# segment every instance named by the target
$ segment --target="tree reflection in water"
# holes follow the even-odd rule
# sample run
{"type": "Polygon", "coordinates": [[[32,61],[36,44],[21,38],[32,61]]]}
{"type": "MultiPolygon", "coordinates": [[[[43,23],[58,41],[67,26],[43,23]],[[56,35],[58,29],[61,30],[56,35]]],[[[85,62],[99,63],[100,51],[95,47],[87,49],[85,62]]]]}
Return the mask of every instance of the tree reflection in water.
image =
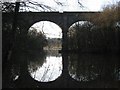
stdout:
{"type": "Polygon", "coordinates": [[[37,64],[33,65],[31,65],[33,69],[31,70],[36,70],[37,68],[37,66],[42,66],[43,62],[44,64],[44,59],[46,54],[43,50],[42,52],[30,53],[30,52],[26,54],[25,52],[21,53],[18,53],[20,52],[13,54],[16,55],[12,58],[13,60],[11,64],[12,64],[11,67],[10,72],[11,70],[10,76],[12,80],[13,81],[17,80],[21,74],[25,74],[24,73],[23,71],[28,72],[26,71],[27,69],[27,65],[29,62],[33,62],[37,64]]]}
{"type": "Polygon", "coordinates": [[[40,61],[43,61],[45,62],[41,64],[40,62],[39,63],[39,60],[32,62],[30,60],[28,67],[31,77],[38,81],[43,82],[47,82],[52,81],[56,79],[61,75],[62,71],[62,59],[61,55],[57,54],[59,55],[55,54],[57,55],[51,55],[48,53],[45,58],[44,58],[41,60],[40,61]]]}
{"type": "Polygon", "coordinates": [[[119,81],[120,79],[120,66],[116,68],[115,68],[114,72],[115,78],[115,80],[119,81]]]}
{"type": "Polygon", "coordinates": [[[119,77],[120,79],[120,73],[119,68],[120,66],[118,62],[119,61],[119,57],[118,56],[110,55],[101,55],[85,54],[71,54],[67,57],[69,57],[69,73],[72,78],[78,81],[84,81],[99,80],[109,81],[109,80],[113,81],[111,80],[120,80],[119,77]]]}
{"type": "Polygon", "coordinates": [[[43,52],[41,53],[36,57],[38,58],[29,58],[28,63],[28,68],[30,71],[30,73],[35,72],[38,68],[42,66],[44,62],[45,63],[46,62],[45,57],[46,59],[46,54],[47,53],[43,52]]]}

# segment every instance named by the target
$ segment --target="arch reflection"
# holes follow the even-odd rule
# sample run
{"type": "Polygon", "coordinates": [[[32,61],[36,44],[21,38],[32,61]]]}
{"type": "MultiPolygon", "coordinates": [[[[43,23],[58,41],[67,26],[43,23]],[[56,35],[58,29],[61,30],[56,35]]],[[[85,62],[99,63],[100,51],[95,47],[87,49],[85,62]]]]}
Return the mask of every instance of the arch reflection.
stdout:
{"type": "Polygon", "coordinates": [[[35,62],[29,62],[29,66],[28,64],[29,67],[29,70],[31,77],[38,81],[43,82],[48,82],[56,80],[62,73],[62,58],[60,54],[56,55],[52,55],[48,53],[45,58],[44,61],[45,62],[41,65],[37,62],[39,61],[35,62]]]}
{"type": "Polygon", "coordinates": [[[120,72],[118,71],[120,66],[118,63],[119,59],[120,58],[113,55],[109,56],[111,55],[102,55],[86,54],[70,54],[69,57],[69,75],[74,79],[78,81],[86,81],[84,82],[89,81],[95,80],[102,81],[113,81],[120,80],[119,74],[120,76],[120,72]]]}

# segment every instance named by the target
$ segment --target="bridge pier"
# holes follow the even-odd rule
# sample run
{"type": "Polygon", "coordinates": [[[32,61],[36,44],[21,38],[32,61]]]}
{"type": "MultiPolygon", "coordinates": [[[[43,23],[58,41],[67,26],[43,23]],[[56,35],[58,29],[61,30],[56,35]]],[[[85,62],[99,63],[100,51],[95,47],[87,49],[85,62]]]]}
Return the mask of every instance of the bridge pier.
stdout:
{"type": "Polygon", "coordinates": [[[67,18],[66,16],[63,16],[63,22],[62,35],[63,33],[62,38],[62,51],[64,52],[68,50],[68,38],[67,33],[68,31],[67,18]]]}
{"type": "Polygon", "coordinates": [[[68,37],[67,32],[68,34],[68,27],[69,29],[68,24],[68,20],[67,16],[63,16],[63,21],[62,34],[62,61],[63,65],[62,76],[61,75],[63,82],[63,87],[69,86],[69,80],[71,80],[69,73],[68,67],[69,63],[68,58],[68,52],[67,54],[68,50],[68,37]]]}

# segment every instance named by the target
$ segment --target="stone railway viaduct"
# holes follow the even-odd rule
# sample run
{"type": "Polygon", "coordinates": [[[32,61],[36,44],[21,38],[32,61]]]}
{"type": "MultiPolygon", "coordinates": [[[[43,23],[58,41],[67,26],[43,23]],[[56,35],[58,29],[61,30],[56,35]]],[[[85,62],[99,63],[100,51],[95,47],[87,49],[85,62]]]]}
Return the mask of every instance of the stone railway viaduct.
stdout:
{"type": "MultiPolygon", "coordinates": [[[[74,23],[78,21],[89,21],[95,16],[99,15],[101,13],[99,12],[65,12],[61,13],[57,12],[19,12],[18,17],[17,15],[18,21],[17,25],[18,24],[20,29],[25,33],[27,33],[30,27],[37,22],[44,21],[49,21],[54,23],[58,25],[62,30],[62,41],[63,39],[62,44],[63,50],[66,50],[67,48],[67,33],[70,26],[74,23]]],[[[3,14],[3,19],[7,17],[9,17],[9,20],[13,18],[10,18],[14,16],[13,13],[3,13],[2,16],[3,14]]],[[[54,30],[50,32],[55,32],[55,30],[54,30]]]]}
{"type": "MultiPolygon", "coordinates": [[[[67,50],[67,33],[70,26],[74,23],[78,21],[90,21],[94,16],[98,17],[96,16],[102,13],[98,12],[65,12],[61,13],[57,12],[19,12],[17,19],[18,19],[18,23],[17,24],[21,31],[22,32],[26,34],[31,26],[37,22],[44,21],[49,21],[54,23],[58,25],[62,30],[62,51],[67,50]]],[[[42,83],[35,81],[30,77],[26,67],[26,71],[24,71],[21,77],[21,79],[18,79],[17,84],[18,82],[18,87],[22,85],[21,80],[26,77],[29,78],[25,81],[27,82],[27,81],[32,83],[33,81],[36,88],[36,84],[39,87],[59,87],[59,85],[62,87],[82,87],[80,83],[77,82],[70,78],[68,71],[68,58],[66,54],[67,53],[63,53],[62,55],[63,59],[63,68],[62,75],[58,79],[54,81],[49,83],[50,84],[44,83],[42,83]],[[26,76],[25,74],[26,72],[26,76]]],[[[7,20],[8,22],[12,20],[12,18],[10,18],[14,16],[13,13],[3,13],[2,16],[3,16],[3,20],[7,20]],[[7,18],[9,19],[6,19],[7,18]]],[[[32,87],[33,86],[30,86],[34,84],[30,84],[27,86],[25,85],[27,84],[22,84],[26,87],[32,87]]],[[[84,83],[86,84],[83,83],[83,87],[85,84],[85,86],[88,84],[84,83]]],[[[55,32],[55,30],[54,30],[50,32],[55,32]]]]}

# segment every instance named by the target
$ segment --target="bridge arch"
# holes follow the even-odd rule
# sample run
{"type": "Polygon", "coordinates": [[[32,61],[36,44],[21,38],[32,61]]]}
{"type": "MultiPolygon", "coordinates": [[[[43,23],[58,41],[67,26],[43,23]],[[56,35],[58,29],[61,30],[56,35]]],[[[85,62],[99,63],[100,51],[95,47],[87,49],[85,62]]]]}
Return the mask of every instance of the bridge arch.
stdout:
{"type": "Polygon", "coordinates": [[[42,21],[34,22],[36,23],[32,24],[28,31],[32,29],[30,28],[34,28],[39,32],[40,31],[44,34],[46,34],[44,35],[48,38],[62,38],[62,28],[51,20],[50,21],[46,20],[44,21],[43,19],[42,21]],[[48,35],[49,33],[49,37],[48,35]]]}
{"type": "Polygon", "coordinates": [[[75,51],[75,53],[77,49],[77,52],[81,50],[83,46],[88,45],[90,45],[91,41],[90,39],[92,34],[92,28],[94,27],[94,23],[93,23],[89,21],[85,20],[86,21],[79,21],[72,24],[69,28],[67,33],[68,37],[68,50],[71,50],[72,52],[75,51]]]}
{"type": "MultiPolygon", "coordinates": [[[[67,31],[70,25],[71,26],[74,22],[79,21],[88,20],[87,16],[91,16],[91,17],[97,14],[101,14],[98,12],[94,12],[96,13],[90,12],[66,12],[62,13],[56,12],[19,12],[18,17],[18,24],[21,29],[22,27],[23,34],[25,31],[25,35],[26,34],[31,26],[35,23],[41,21],[49,21],[53,22],[59,26],[61,27],[62,31],[62,50],[67,50],[68,47],[67,38],[68,40],[67,35],[67,31]]],[[[66,71],[68,74],[68,68],[67,70],[68,65],[67,58],[69,57],[65,57],[66,55],[66,53],[63,53],[63,73],[64,78],[66,78],[65,75],[66,71]]],[[[3,17],[4,18],[12,16],[10,15],[14,16],[14,13],[2,13],[3,17]]]]}
{"type": "MultiPolygon", "coordinates": [[[[75,22],[79,20],[80,21],[87,20],[91,20],[89,19],[97,15],[102,14],[99,12],[66,12],[62,13],[56,12],[19,12],[18,17],[18,22],[19,26],[21,29],[23,33],[27,33],[29,28],[35,23],[39,21],[50,21],[55,23],[59,26],[60,26],[62,30],[62,35],[63,33],[62,37],[63,47],[64,50],[67,49],[67,36],[68,28],[75,22]]],[[[5,17],[14,16],[14,13],[3,13],[4,18],[5,17]]]]}
{"type": "Polygon", "coordinates": [[[51,19],[39,19],[33,22],[27,23],[29,24],[28,27],[28,31],[30,27],[37,23],[44,22],[54,23],[57,27],[58,26],[62,31],[62,25],[58,22],[51,19]]]}

